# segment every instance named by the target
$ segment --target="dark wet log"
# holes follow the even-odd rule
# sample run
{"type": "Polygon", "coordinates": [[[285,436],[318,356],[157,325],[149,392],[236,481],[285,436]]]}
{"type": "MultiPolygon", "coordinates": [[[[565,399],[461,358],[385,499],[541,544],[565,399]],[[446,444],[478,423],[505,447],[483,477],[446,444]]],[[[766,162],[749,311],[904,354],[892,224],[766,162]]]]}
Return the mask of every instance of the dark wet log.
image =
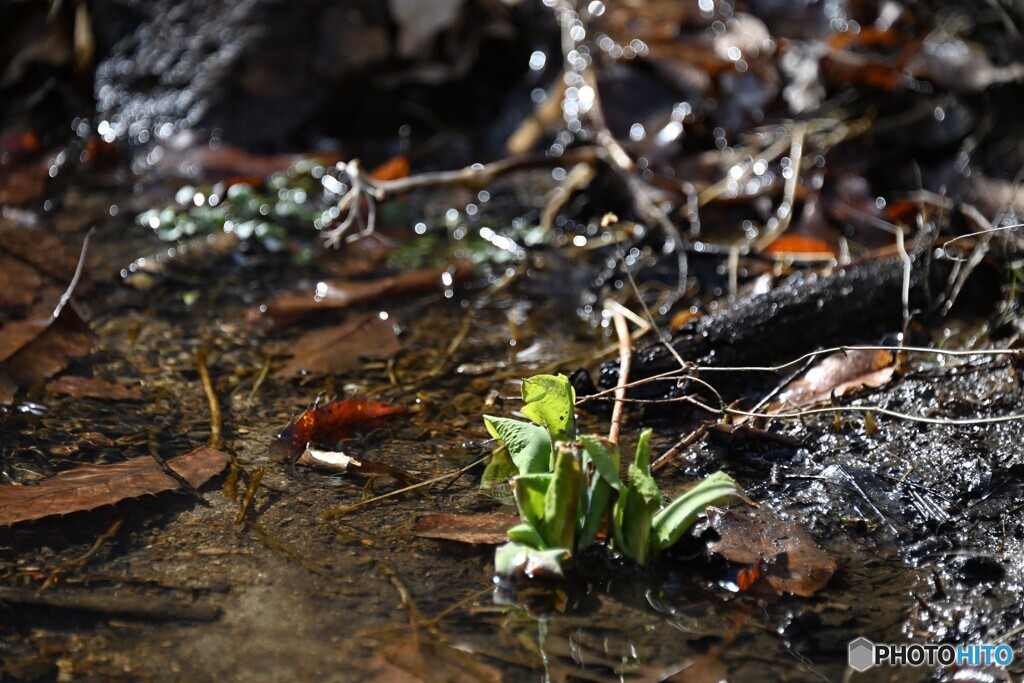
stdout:
{"type": "MultiPolygon", "coordinates": [[[[796,273],[767,293],[748,298],[697,319],[680,330],[670,343],[685,361],[700,366],[724,367],[777,365],[822,348],[850,344],[876,342],[882,333],[900,331],[903,321],[902,296],[905,263],[897,256],[854,264],[828,275],[796,273]]],[[[926,266],[925,259],[917,258],[911,274],[910,309],[930,312],[936,294],[944,289],[950,270],[950,262],[935,261],[926,266]]],[[[679,369],[678,361],[662,344],[640,348],[634,354],[630,380],[634,381],[679,369]]],[[[754,373],[711,372],[701,376],[727,395],[735,395],[746,386],[753,388],[763,383],[763,375],[754,373]]],[[[635,398],[656,399],[682,394],[676,380],[646,384],[633,390],[630,395],[635,398]]],[[[598,383],[602,389],[615,386],[619,367],[616,360],[602,366],[598,383]]]]}

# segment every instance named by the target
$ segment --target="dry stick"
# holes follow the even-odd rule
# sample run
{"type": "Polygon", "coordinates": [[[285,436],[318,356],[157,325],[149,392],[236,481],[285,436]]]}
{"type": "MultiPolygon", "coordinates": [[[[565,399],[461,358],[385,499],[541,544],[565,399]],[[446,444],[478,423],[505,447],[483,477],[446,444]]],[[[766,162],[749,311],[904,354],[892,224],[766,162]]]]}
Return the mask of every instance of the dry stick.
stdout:
{"type": "Polygon", "coordinates": [[[680,440],[654,462],[651,467],[652,472],[657,472],[674,459],[681,453],[683,449],[695,443],[708,432],[709,425],[705,422],[680,440]]]}
{"type": "Polygon", "coordinates": [[[613,409],[609,431],[609,442],[618,445],[625,397],[631,362],[631,340],[625,318],[619,309],[614,309],[613,314],[613,320],[618,340],[620,364],[615,395],[615,403],[613,409]]]}
{"type": "Polygon", "coordinates": [[[210,415],[210,435],[208,443],[210,448],[219,449],[224,445],[221,434],[222,418],[219,403],[213,385],[207,364],[207,348],[200,348],[196,355],[196,361],[203,389],[209,405],[210,415]]]}
{"type": "Polygon", "coordinates": [[[593,164],[588,162],[584,162],[576,165],[571,169],[562,183],[552,191],[540,217],[539,227],[547,232],[553,228],[556,217],[563,207],[567,204],[574,194],[587,188],[596,175],[596,171],[593,164]]]}
{"type": "Polygon", "coordinates": [[[465,472],[482,463],[490,456],[486,455],[456,471],[435,477],[416,484],[405,487],[349,505],[327,509],[322,515],[322,519],[327,520],[334,519],[345,515],[357,509],[378,501],[411,491],[426,487],[449,478],[461,476],[465,472]]]}
{"type": "Polygon", "coordinates": [[[243,497],[236,519],[236,523],[242,523],[247,521],[248,513],[253,500],[262,478],[266,470],[262,467],[254,469],[250,474],[250,481],[247,489],[243,497]]]}
{"type": "Polygon", "coordinates": [[[67,561],[51,572],[39,590],[39,593],[55,584],[61,574],[73,567],[81,566],[97,553],[103,544],[115,535],[123,524],[123,520],[118,520],[99,536],[89,550],[78,558],[67,561]]]}

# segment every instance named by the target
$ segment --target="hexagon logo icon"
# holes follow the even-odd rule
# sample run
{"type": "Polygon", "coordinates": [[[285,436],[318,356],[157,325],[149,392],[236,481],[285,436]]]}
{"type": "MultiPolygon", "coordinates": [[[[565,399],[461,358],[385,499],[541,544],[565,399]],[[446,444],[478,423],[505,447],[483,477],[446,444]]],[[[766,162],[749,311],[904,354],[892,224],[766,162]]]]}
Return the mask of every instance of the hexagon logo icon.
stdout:
{"type": "Polygon", "coordinates": [[[848,656],[848,661],[851,668],[858,672],[863,672],[874,666],[874,644],[869,640],[863,637],[859,637],[849,643],[848,656]]]}

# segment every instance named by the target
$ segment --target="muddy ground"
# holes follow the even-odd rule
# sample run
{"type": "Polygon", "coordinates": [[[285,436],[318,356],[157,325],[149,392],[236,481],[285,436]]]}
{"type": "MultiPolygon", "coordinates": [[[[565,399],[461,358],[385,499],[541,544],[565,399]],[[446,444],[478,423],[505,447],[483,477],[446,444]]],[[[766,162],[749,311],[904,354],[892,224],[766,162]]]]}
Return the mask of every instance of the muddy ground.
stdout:
{"type": "MultiPolygon", "coordinates": [[[[410,530],[417,517],[440,512],[490,512],[500,503],[478,493],[481,466],[423,492],[405,492],[324,522],[322,512],[381,493],[401,484],[294,468],[270,456],[277,433],[322,391],[392,401],[410,409],[387,425],[341,445],[350,456],[397,465],[425,478],[453,472],[487,453],[491,447],[479,418],[493,389],[505,398],[486,410],[512,411],[518,391],[515,379],[608,342],[581,320],[513,287],[471,314],[469,337],[448,359],[444,351],[464,324],[475,289],[400,299],[385,306],[401,330],[402,351],[389,372],[383,363],[367,363],[331,381],[268,379],[252,390],[268,357],[285,350],[306,329],[351,315],[326,313],[276,334],[262,334],[251,327],[251,307],[287,286],[309,279],[285,258],[256,251],[220,260],[144,291],[125,284],[118,273],[126,258],[157,246],[123,219],[100,219],[87,270],[93,284],[77,298],[98,339],[93,353],[68,372],[136,382],[144,389],[140,400],[75,399],[33,392],[19,409],[4,411],[5,473],[24,483],[80,462],[112,462],[156,449],[164,457],[179,455],[207,442],[210,412],[199,378],[196,352],[204,348],[222,410],[226,447],[241,472],[237,486],[243,493],[257,469],[265,470],[245,523],[238,523],[239,503],[225,494],[222,475],[198,493],[166,493],[2,530],[4,586],[29,589],[29,593],[59,600],[87,595],[108,600],[94,610],[6,603],[2,628],[4,680],[391,680],[413,643],[442,643],[468,654],[468,663],[448,649],[428,662],[427,680],[466,680],[502,675],[507,680],[839,680],[847,677],[846,643],[860,635],[878,642],[987,642],[1011,634],[1022,623],[1021,422],[960,426],[921,425],[880,416],[869,436],[861,415],[831,415],[770,425],[769,433],[789,440],[715,434],[688,448],[659,475],[670,496],[693,477],[723,468],[739,480],[751,497],[783,519],[802,522],[839,566],[827,587],[810,597],[735,594],[735,568],[706,555],[703,543],[716,535],[706,528],[656,570],[644,572],[595,557],[580,559],[582,580],[494,592],[492,547],[418,538],[410,530]],[[163,619],[133,613],[130,597],[184,605],[185,613],[163,619]],[[115,522],[124,523],[80,564],[64,564],[84,555],[115,522]],[[510,338],[533,350],[519,362],[510,338]],[[42,593],[33,593],[54,570],[64,568],[42,593]],[[509,319],[529,318],[513,336],[509,319]]],[[[984,417],[1012,414],[1020,400],[1020,380],[1004,357],[977,356],[943,363],[916,359],[901,381],[853,401],[937,417],[984,417]]],[[[118,199],[116,194],[71,192],[58,221],[70,235],[118,199]]],[[[659,454],[679,436],[682,422],[660,419],[655,423],[659,454]]],[[[892,680],[931,680],[942,675],[929,670],[892,669],[892,680]]],[[[628,443],[644,420],[640,411],[629,411],[624,433],[628,443]]],[[[586,428],[605,431],[603,417],[582,413],[586,428]]]]}

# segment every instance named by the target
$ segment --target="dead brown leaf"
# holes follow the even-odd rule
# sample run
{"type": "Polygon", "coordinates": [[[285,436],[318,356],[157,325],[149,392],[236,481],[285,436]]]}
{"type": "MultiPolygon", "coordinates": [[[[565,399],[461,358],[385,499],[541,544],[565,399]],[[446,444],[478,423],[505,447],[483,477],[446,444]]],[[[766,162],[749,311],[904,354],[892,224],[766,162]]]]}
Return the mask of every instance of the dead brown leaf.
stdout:
{"type": "MultiPolygon", "coordinates": [[[[7,526],[20,522],[94,509],[128,499],[175,489],[179,487],[179,482],[165,472],[151,456],[141,456],[119,463],[95,465],[85,465],[60,473],[37,484],[21,486],[16,485],[0,486],[0,526],[7,526]]],[[[203,445],[187,454],[168,459],[167,465],[194,486],[199,486],[220,472],[230,462],[230,455],[203,445]]]]}
{"type": "Polygon", "coordinates": [[[64,369],[72,359],[88,354],[92,346],[92,336],[87,326],[77,315],[71,307],[67,307],[55,321],[40,317],[9,323],[0,330],[0,405],[11,405],[18,389],[28,387],[49,377],[64,369]]]}
{"type": "Polygon", "coordinates": [[[139,386],[105,380],[97,377],[65,376],[48,383],[45,389],[52,394],[64,394],[76,398],[95,398],[121,400],[141,400],[145,397],[139,386]]]}
{"type": "Polygon", "coordinates": [[[340,374],[359,367],[364,360],[383,360],[394,356],[401,348],[392,323],[375,314],[364,314],[351,319],[340,325],[311,332],[302,336],[292,344],[291,359],[274,373],[275,378],[286,379],[306,372],[317,374],[340,374]]]}
{"type": "Polygon", "coordinates": [[[38,224],[28,224],[0,217],[0,248],[9,253],[33,265],[41,272],[51,276],[64,283],[69,282],[75,273],[78,261],[78,253],[68,246],[67,240],[59,236],[45,226],[38,224]]]}
{"type": "Polygon", "coordinates": [[[794,521],[780,519],[764,508],[709,509],[708,516],[711,526],[721,538],[709,544],[709,550],[736,564],[760,568],[750,588],[751,592],[765,592],[769,594],[789,593],[803,597],[811,597],[827,585],[837,567],[834,558],[816,544],[804,526],[794,521]]]}
{"type": "Polygon", "coordinates": [[[372,662],[376,676],[372,680],[377,683],[499,683],[503,678],[500,671],[459,650],[431,640],[426,640],[422,635],[417,639],[411,639],[378,652],[372,662]]]}
{"type": "Polygon", "coordinates": [[[495,545],[503,543],[507,540],[507,530],[520,522],[518,515],[496,513],[484,514],[456,514],[444,513],[424,516],[418,519],[412,527],[413,533],[419,537],[454,541],[463,543],[495,545]]]}
{"type": "Polygon", "coordinates": [[[864,387],[874,388],[882,386],[891,380],[895,370],[894,357],[890,352],[879,350],[851,350],[830,355],[805,373],[803,377],[789,383],[780,393],[769,412],[777,412],[787,407],[806,407],[817,403],[829,401],[833,395],[838,397],[864,387]]]}
{"type": "Polygon", "coordinates": [[[28,306],[38,299],[42,285],[42,279],[36,269],[25,262],[5,252],[0,252],[0,306],[28,306]]]}

